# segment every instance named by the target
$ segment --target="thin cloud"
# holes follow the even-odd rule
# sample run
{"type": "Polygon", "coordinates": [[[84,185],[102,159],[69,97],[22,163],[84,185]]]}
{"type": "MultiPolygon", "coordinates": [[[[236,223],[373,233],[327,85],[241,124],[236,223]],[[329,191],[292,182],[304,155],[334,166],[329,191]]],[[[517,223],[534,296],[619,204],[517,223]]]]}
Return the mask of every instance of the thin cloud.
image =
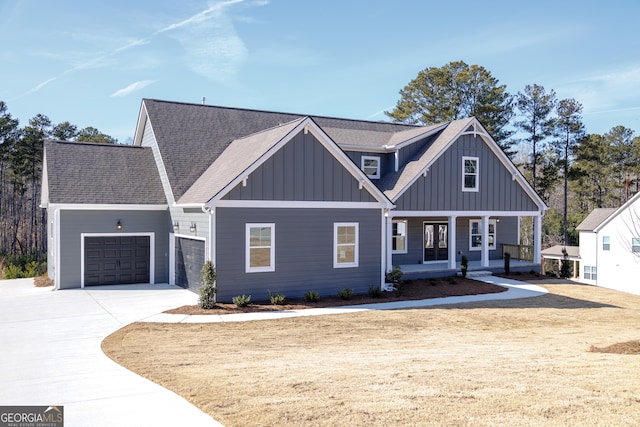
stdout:
{"type": "Polygon", "coordinates": [[[207,19],[207,16],[211,14],[222,10],[228,6],[239,3],[243,2],[245,0],[230,0],[215,4],[207,9],[195,15],[180,22],[172,24],[153,33],[154,36],[162,33],[184,27],[191,24],[201,22],[207,19]]]}
{"type": "Polygon", "coordinates": [[[128,95],[133,92],[140,90],[156,82],[156,80],[141,80],[143,81],[138,81],[131,84],[124,88],[120,89],[113,93],[110,97],[123,97],[128,95]]]}

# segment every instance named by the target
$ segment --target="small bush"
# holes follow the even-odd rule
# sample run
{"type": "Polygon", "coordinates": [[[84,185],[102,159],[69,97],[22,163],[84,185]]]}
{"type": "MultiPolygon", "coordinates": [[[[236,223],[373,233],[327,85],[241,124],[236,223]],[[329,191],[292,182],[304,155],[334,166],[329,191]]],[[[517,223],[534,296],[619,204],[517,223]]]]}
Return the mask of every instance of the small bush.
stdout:
{"type": "Polygon", "coordinates": [[[3,273],[4,279],[11,280],[9,279],[14,279],[23,278],[24,276],[24,271],[18,266],[13,264],[9,264],[4,270],[3,273]]]}
{"type": "Polygon", "coordinates": [[[429,284],[433,286],[436,286],[437,284],[437,280],[434,278],[430,278],[429,280],[429,284]]]}
{"type": "Polygon", "coordinates": [[[461,261],[461,274],[463,278],[466,278],[467,274],[468,266],[468,260],[466,256],[462,256],[461,261]]]}
{"type": "Polygon", "coordinates": [[[382,296],[382,291],[380,287],[380,286],[373,285],[369,287],[368,293],[371,298],[381,298],[382,296]]]}
{"type": "Polygon", "coordinates": [[[216,273],[211,260],[206,261],[201,270],[201,285],[199,289],[200,296],[198,302],[198,306],[203,309],[211,309],[215,307],[217,288],[215,287],[216,273]]]}
{"type": "Polygon", "coordinates": [[[320,296],[318,292],[316,291],[311,290],[306,292],[305,291],[304,298],[305,302],[317,302],[320,300],[320,296]]]}
{"type": "Polygon", "coordinates": [[[238,307],[245,307],[249,305],[251,301],[251,295],[246,295],[244,294],[240,296],[236,296],[232,298],[232,302],[238,307]]]}
{"type": "Polygon", "coordinates": [[[458,283],[455,277],[449,277],[448,279],[448,283],[451,284],[456,284],[458,283]]]}
{"type": "Polygon", "coordinates": [[[284,305],[286,300],[286,299],[285,295],[279,293],[275,294],[271,294],[271,293],[272,292],[268,291],[271,304],[276,305],[284,305]]]}
{"type": "Polygon", "coordinates": [[[399,265],[395,265],[391,271],[386,274],[386,280],[391,283],[396,287],[402,282],[402,278],[403,274],[399,265]]]}
{"type": "Polygon", "coordinates": [[[510,275],[510,266],[511,254],[508,252],[504,252],[504,265],[505,275],[510,275]]]}
{"type": "Polygon", "coordinates": [[[338,296],[343,300],[350,300],[353,293],[353,290],[350,288],[345,288],[338,292],[338,296]]]}

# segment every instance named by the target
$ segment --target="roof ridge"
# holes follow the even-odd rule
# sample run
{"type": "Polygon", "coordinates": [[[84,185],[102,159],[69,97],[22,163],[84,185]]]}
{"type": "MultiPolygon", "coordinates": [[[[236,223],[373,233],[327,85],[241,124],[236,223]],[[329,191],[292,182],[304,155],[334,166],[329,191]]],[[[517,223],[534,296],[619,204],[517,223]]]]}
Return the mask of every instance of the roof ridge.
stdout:
{"type": "Polygon", "coordinates": [[[115,147],[134,148],[138,149],[143,148],[148,148],[141,146],[136,146],[132,144],[108,143],[103,143],[88,141],[73,141],[53,139],[48,138],[43,141],[49,143],[62,144],[73,145],[94,146],[115,147]]]}

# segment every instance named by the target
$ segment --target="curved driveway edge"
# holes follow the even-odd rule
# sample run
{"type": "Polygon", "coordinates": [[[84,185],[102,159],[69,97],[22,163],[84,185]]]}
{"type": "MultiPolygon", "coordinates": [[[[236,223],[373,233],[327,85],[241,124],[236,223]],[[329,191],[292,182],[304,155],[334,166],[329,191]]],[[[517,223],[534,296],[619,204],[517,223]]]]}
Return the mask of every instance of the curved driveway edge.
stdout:
{"type": "Polygon", "coordinates": [[[197,303],[197,294],[171,285],[135,285],[52,291],[52,287],[34,288],[32,279],[0,281],[0,405],[64,405],[65,426],[221,426],[216,421],[178,395],[128,370],[109,359],[101,350],[101,342],[106,336],[127,324],[177,306],[197,303]]]}
{"type": "Polygon", "coordinates": [[[473,279],[509,288],[506,292],[487,294],[436,298],[421,300],[413,300],[337,307],[333,308],[319,308],[296,310],[289,310],[218,315],[185,315],[160,313],[139,321],[146,322],[169,323],[212,323],[250,321],[321,315],[341,314],[374,310],[381,310],[415,308],[464,303],[525,298],[539,296],[549,292],[541,286],[495,276],[480,276],[473,279]]]}

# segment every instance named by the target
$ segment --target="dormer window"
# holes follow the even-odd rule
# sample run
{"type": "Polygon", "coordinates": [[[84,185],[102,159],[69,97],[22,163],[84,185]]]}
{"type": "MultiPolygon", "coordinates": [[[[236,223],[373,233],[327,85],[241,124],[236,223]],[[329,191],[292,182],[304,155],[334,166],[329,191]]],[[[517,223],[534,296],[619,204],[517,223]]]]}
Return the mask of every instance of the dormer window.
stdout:
{"type": "Polygon", "coordinates": [[[479,161],[478,157],[468,157],[464,156],[462,159],[462,192],[475,192],[479,191],[479,180],[478,165],[479,161]]]}
{"type": "Polygon", "coordinates": [[[361,156],[361,168],[368,177],[372,179],[380,179],[380,157],[376,156],[361,156]]]}

